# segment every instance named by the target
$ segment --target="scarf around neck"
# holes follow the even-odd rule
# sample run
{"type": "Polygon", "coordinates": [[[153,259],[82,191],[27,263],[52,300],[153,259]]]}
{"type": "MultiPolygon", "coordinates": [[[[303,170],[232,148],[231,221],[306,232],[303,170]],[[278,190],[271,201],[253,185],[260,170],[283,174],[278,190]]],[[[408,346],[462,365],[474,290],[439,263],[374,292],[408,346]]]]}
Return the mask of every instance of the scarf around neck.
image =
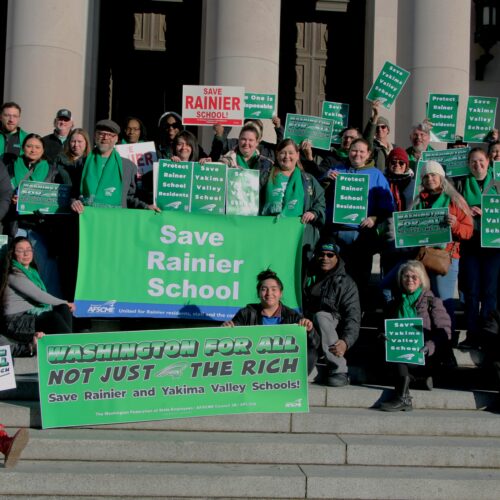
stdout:
{"type": "Polygon", "coordinates": [[[265,203],[262,211],[262,215],[275,215],[279,214],[290,217],[302,215],[304,206],[304,190],[302,181],[301,170],[296,166],[290,178],[280,172],[273,178],[272,174],[269,178],[266,186],[265,203]]]}

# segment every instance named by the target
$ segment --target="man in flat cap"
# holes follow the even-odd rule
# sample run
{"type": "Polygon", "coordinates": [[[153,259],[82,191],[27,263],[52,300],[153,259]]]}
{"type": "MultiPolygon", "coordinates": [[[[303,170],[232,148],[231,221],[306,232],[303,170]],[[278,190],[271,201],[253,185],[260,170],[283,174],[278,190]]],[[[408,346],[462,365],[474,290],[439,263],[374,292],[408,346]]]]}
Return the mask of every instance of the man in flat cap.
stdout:
{"type": "Polygon", "coordinates": [[[305,317],[312,320],[316,331],[320,334],[322,350],[325,356],[326,368],[318,367],[319,373],[315,382],[333,387],[341,387],[349,384],[347,364],[345,354],[358,338],[361,320],[361,310],[358,291],[355,281],[346,273],[344,262],[339,255],[339,248],[332,237],[321,239],[316,246],[313,266],[307,275],[303,292],[303,305],[305,317]]]}
{"type": "Polygon", "coordinates": [[[120,156],[114,147],[117,142],[120,131],[119,125],[112,120],[107,119],[98,121],[95,128],[95,147],[86,159],[83,169],[80,186],[76,186],[75,198],[71,206],[74,211],[80,214],[84,212],[84,206],[126,208],[140,208],[160,211],[155,205],[149,205],[136,198],[136,186],[135,179],[138,168],[129,160],[120,156]]]}
{"type": "Polygon", "coordinates": [[[45,150],[45,155],[50,164],[54,161],[57,155],[63,151],[64,145],[73,127],[72,112],[68,109],[61,109],[57,111],[54,121],[54,132],[43,137],[43,141],[45,150]]]}

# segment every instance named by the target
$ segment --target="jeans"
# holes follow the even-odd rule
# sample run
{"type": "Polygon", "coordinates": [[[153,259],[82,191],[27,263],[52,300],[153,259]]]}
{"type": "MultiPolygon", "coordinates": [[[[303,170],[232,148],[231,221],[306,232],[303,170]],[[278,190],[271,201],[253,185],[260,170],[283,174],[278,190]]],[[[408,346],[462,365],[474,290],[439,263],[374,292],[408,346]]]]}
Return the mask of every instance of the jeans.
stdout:
{"type": "Polygon", "coordinates": [[[347,373],[347,365],[345,357],[335,355],[328,350],[329,346],[335,344],[339,339],[337,328],[339,320],[333,317],[332,314],[324,311],[320,311],[313,316],[313,323],[317,332],[320,334],[322,348],[328,363],[330,373],[347,373]]]}

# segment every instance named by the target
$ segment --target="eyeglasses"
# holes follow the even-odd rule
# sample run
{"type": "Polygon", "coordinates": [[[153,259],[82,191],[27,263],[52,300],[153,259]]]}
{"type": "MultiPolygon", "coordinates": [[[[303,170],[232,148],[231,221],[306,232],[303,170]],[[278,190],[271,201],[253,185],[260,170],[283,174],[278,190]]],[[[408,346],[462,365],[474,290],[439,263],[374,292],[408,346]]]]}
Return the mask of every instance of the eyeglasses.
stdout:
{"type": "Polygon", "coordinates": [[[124,130],[128,133],[133,132],[139,132],[140,130],[140,128],[136,127],[128,127],[124,130]]]}
{"type": "Polygon", "coordinates": [[[406,280],[419,281],[419,277],[417,275],[413,274],[403,274],[402,278],[406,280]]]}
{"type": "Polygon", "coordinates": [[[393,160],[395,159],[391,160],[390,164],[393,165],[406,166],[406,162],[402,160],[393,160]]]}
{"type": "Polygon", "coordinates": [[[180,128],[178,123],[167,123],[166,125],[166,129],[174,128],[176,129],[180,128]]]}
{"type": "Polygon", "coordinates": [[[118,134],[113,133],[113,132],[97,131],[97,135],[103,138],[112,138],[116,136],[118,134]]]}
{"type": "Polygon", "coordinates": [[[333,252],[321,252],[318,256],[318,257],[322,257],[333,258],[336,254],[333,252]]]}
{"type": "Polygon", "coordinates": [[[387,127],[387,125],[377,125],[376,127],[377,131],[379,129],[386,129],[387,127]]]}
{"type": "Polygon", "coordinates": [[[15,253],[15,254],[20,255],[28,255],[33,253],[33,250],[31,249],[21,250],[17,250],[16,248],[15,253]]]}
{"type": "Polygon", "coordinates": [[[343,136],[343,140],[353,140],[357,139],[357,136],[343,136]]]}

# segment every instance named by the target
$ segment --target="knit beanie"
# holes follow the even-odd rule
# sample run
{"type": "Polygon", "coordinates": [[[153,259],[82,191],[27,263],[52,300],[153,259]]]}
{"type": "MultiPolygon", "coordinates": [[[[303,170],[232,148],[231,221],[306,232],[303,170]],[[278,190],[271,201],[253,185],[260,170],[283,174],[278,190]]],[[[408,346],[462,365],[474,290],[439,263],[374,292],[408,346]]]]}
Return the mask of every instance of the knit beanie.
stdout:
{"type": "Polygon", "coordinates": [[[394,147],[396,148],[392,149],[387,158],[387,164],[390,164],[392,160],[397,160],[404,161],[407,166],[409,166],[409,159],[408,155],[404,149],[399,147],[394,147]]]}
{"type": "Polygon", "coordinates": [[[422,178],[429,174],[436,174],[444,178],[445,176],[445,172],[441,164],[434,160],[429,160],[424,163],[424,164],[421,170],[421,178],[422,178]]]}

